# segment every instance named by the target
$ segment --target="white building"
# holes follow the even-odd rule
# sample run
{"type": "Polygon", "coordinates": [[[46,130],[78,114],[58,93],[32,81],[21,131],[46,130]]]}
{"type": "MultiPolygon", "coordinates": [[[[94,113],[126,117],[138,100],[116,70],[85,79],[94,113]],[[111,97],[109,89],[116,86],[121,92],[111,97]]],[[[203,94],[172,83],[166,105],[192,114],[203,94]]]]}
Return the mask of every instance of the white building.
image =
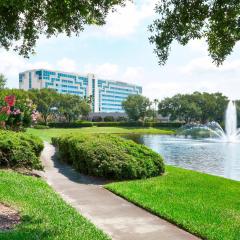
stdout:
{"type": "Polygon", "coordinates": [[[23,72],[19,74],[19,88],[24,90],[48,88],[55,89],[57,92],[65,94],[75,94],[80,96],[84,98],[90,98],[92,102],[92,108],[93,112],[123,112],[122,106],[122,102],[130,95],[137,94],[142,94],[142,88],[143,87],[123,82],[102,79],[93,74],[81,75],[83,74],[70,73],[58,71],[54,71],[43,69],[36,69],[23,72]]]}

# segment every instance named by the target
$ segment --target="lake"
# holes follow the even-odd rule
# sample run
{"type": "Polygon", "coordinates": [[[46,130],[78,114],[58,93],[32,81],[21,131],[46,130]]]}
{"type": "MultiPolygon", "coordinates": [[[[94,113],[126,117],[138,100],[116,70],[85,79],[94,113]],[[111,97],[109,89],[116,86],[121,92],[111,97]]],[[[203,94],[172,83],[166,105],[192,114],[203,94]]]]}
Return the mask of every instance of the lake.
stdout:
{"type": "Polygon", "coordinates": [[[125,138],[129,138],[135,141],[135,142],[143,144],[162,155],[164,159],[166,164],[171,165],[177,166],[182,168],[194,170],[215,175],[221,176],[235,180],[240,180],[240,143],[226,143],[219,141],[215,141],[207,139],[195,139],[172,136],[160,135],[129,135],[125,138]]]}

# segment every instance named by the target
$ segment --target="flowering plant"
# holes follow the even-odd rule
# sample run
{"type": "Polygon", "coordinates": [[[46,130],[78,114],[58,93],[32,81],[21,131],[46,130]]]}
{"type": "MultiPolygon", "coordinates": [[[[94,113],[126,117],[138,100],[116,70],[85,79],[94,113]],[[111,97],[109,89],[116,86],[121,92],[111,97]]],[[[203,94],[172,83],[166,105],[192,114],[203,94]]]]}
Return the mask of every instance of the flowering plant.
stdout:
{"type": "Polygon", "coordinates": [[[13,95],[8,95],[10,96],[6,96],[4,100],[5,100],[5,101],[9,107],[13,107],[14,106],[16,101],[16,97],[13,95]]]}
{"type": "Polygon", "coordinates": [[[33,109],[33,107],[30,102],[26,101],[22,102],[20,101],[17,105],[16,102],[16,98],[14,95],[4,96],[4,101],[2,105],[1,107],[0,105],[0,128],[9,129],[17,131],[21,130],[24,126],[29,126],[36,117],[36,113],[33,109]]]}

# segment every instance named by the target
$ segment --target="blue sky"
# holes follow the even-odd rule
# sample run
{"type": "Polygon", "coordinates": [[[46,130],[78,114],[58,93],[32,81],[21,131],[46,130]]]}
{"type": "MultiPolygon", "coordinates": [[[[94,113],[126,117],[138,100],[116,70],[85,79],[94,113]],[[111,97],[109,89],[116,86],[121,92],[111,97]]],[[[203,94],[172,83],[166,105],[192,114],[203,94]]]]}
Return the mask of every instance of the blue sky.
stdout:
{"type": "Polygon", "coordinates": [[[107,19],[107,24],[102,27],[87,27],[83,33],[78,37],[73,37],[69,38],[63,35],[49,39],[42,36],[37,44],[36,51],[36,55],[30,57],[30,59],[25,59],[13,52],[8,52],[2,49],[0,51],[0,71],[8,77],[8,87],[18,87],[18,72],[29,69],[42,67],[56,70],[60,70],[83,73],[94,73],[106,78],[135,83],[143,86],[143,93],[152,99],[155,98],[161,99],[179,93],[189,93],[195,91],[222,92],[233,99],[240,99],[240,62],[239,55],[240,45],[235,47],[233,54],[228,58],[224,65],[218,68],[213,64],[208,56],[207,49],[204,40],[192,41],[184,47],[174,43],[168,63],[164,66],[158,66],[158,60],[153,52],[154,46],[150,45],[148,40],[149,34],[147,27],[153,20],[156,17],[153,9],[157,0],[138,0],[137,3],[130,3],[124,8],[119,8],[117,12],[110,14],[107,19]]]}

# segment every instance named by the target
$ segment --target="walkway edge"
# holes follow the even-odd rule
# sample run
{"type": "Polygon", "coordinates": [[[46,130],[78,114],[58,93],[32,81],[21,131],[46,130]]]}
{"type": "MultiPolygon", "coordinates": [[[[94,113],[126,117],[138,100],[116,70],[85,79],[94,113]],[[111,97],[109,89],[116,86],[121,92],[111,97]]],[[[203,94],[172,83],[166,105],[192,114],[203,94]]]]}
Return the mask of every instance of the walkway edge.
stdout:
{"type": "Polygon", "coordinates": [[[133,203],[130,202],[102,187],[102,181],[82,175],[67,165],[63,164],[56,160],[55,149],[51,144],[44,142],[45,147],[41,155],[41,159],[44,166],[45,170],[41,175],[63,198],[68,203],[79,211],[81,215],[82,215],[88,219],[100,229],[101,229],[114,240],[187,240],[198,240],[199,238],[185,231],[142,208],[133,203]]]}

